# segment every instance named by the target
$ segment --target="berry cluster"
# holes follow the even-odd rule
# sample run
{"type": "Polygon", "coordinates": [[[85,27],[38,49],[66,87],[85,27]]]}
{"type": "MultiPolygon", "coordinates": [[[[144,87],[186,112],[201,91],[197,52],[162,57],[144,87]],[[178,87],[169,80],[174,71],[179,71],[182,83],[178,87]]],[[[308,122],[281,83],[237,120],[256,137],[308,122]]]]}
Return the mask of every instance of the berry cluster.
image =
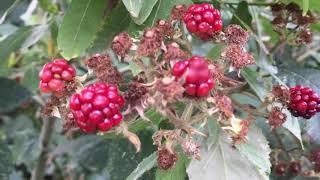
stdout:
{"type": "Polygon", "coordinates": [[[194,4],[190,6],[189,7],[185,15],[184,16],[184,21],[189,32],[193,33],[198,37],[203,40],[208,40],[213,37],[214,33],[220,31],[222,28],[222,22],[220,12],[211,5],[207,3],[204,3],[200,4],[194,4]]]}
{"type": "Polygon", "coordinates": [[[65,85],[65,81],[66,82],[72,81],[76,74],[75,70],[72,66],[68,64],[66,60],[62,59],[57,59],[52,62],[50,62],[44,65],[43,69],[40,71],[39,76],[40,79],[39,88],[43,93],[51,93],[58,92],[64,89],[65,85]]]}
{"type": "Polygon", "coordinates": [[[208,69],[208,65],[206,61],[201,57],[197,56],[194,56],[190,59],[186,60],[175,63],[172,69],[172,74],[177,78],[181,78],[186,72],[186,79],[184,85],[185,90],[186,94],[190,95],[191,96],[196,96],[203,97],[208,95],[211,89],[213,89],[215,85],[210,70],[208,69]]]}
{"type": "Polygon", "coordinates": [[[296,86],[290,89],[290,100],[289,109],[291,112],[295,117],[299,117],[300,116],[304,118],[309,119],[313,116],[318,112],[320,112],[320,97],[310,88],[308,87],[296,86]]]}
{"type": "Polygon", "coordinates": [[[86,87],[79,93],[72,95],[70,102],[70,107],[74,116],[75,120],[77,124],[83,131],[88,133],[93,132],[97,129],[101,131],[107,131],[114,126],[117,126],[122,121],[123,117],[119,110],[123,106],[125,102],[122,96],[119,94],[117,86],[105,84],[106,83],[96,83],[86,87]]]}

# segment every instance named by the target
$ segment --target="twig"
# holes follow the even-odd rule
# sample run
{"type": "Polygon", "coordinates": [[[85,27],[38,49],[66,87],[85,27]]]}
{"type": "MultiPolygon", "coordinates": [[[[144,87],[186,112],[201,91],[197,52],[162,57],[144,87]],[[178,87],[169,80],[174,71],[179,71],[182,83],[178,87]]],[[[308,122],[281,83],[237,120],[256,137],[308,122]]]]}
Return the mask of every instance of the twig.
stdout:
{"type": "MultiPolygon", "coordinates": [[[[275,3],[266,3],[252,2],[253,3],[248,2],[248,4],[247,2],[248,6],[270,6],[274,4],[275,3]]],[[[237,5],[240,3],[236,2],[222,2],[224,1],[220,2],[220,1],[218,2],[222,4],[233,5],[237,5]]]]}
{"type": "Polygon", "coordinates": [[[55,120],[54,118],[50,117],[51,118],[44,119],[41,130],[40,138],[39,142],[40,140],[40,153],[37,164],[32,174],[31,180],[43,180],[44,178],[44,174],[46,167],[46,163],[48,155],[48,149],[51,138],[53,132],[55,120]]]}
{"type": "Polygon", "coordinates": [[[311,55],[315,53],[320,50],[320,46],[316,46],[312,48],[311,48],[301,55],[297,57],[297,62],[301,62],[302,61],[311,55]]]}

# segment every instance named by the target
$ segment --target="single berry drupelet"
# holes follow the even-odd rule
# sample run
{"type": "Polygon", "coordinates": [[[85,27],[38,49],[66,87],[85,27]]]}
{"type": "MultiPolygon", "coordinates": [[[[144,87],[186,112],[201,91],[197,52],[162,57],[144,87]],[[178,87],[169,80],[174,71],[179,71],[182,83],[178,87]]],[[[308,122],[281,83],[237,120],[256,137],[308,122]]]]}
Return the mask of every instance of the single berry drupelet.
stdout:
{"type": "Polygon", "coordinates": [[[39,89],[44,93],[53,93],[58,92],[64,89],[65,87],[65,82],[67,82],[72,81],[76,74],[75,70],[72,66],[68,64],[66,60],[62,59],[57,59],[52,62],[46,63],[43,67],[39,74],[40,83],[39,84],[39,89]]]}
{"type": "Polygon", "coordinates": [[[320,112],[320,98],[317,93],[312,90],[311,88],[307,87],[300,86],[296,86],[292,88],[290,88],[290,100],[289,109],[293,115],[293,116],[298,117],[302,117],[306,119],[310,119],[313,116],[318,112],[320,112]]]}
{"type": "Polygon", "coordinates": [[[177,78],[181,78],[186,72],[185,79],[184,87],[185,89],[185,93],[191,96],[195,96],[202,97],[207,96],[214,87],[215,85],[212,75],[212,74],[208,68],[208,64],[204,59],[204,58],[198,56],[194,56],[190,59],[186,60],[175,63],[172,69],[172,74],[177,78]]]}
{"type": "Polygon", "coordinates": [[[194,34],[198,37],[203,40],[208,40],[213,37],[213,35],[217,32],[221,31],[222,27],[222,23],[221,16],[219,10],[215,9],[211,4],[205,3],[201,3],[203,4],[194,4],[188,7],[188,9],[184,16],[183,20],[187,27],[188,31],[194,34]]]}
{"type": "Polygon", "coordinates": [[[120,108],[124,106],[125,102],[124,98],[119,94],[118,87],[114,85],[110,85],[103,83],[96,83],[91,85],[90,85],[81,90],[81,92],[73,95],[70,100],[70,107],[74,116],[76,123],[84,132],[88,133],[96,131],[97,129],[104,132],[115,126],[119,125],[123,118],[121,113],[120,108]]]}
{"type": "Polygon", "coordinates": [[[275,168],[275,174],[278,176],[285,176],[287,171],[287,165],[284,163],[280,163],[276,165],[275,168]]]}

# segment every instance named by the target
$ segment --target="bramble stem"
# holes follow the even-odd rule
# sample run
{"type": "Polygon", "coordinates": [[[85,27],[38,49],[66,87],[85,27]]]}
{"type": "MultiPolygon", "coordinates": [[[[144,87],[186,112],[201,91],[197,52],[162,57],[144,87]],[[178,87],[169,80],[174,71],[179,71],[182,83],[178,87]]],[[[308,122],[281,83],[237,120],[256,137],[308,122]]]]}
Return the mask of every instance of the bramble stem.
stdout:
{"type": "MultiPolygon", "coordinates": [[[[253,3],[248,2],[248,4],[247,2],[248,6],[270,6],[274,4],[275,3],[267,3],[255,2],[251,2],[253,3]]],[[[237,5],[240,3],[234,2],[220,2],[220,1],[218,2],[222,4],[233,5],[237,5]]]]}
{"type": "Polygon", "coordinates": [[[40,153],[37,164],[32,174],[31,180],[40,180],[44,179],[44,173],[46,168],[46,164],[48,153],[48,149],[51,138],[53,132],[55,120],[54,118],[50,117],[51,118],[44,119],[41,130],[40,138],[39,143],[40,141],[39,147],[40,145],[40,153]]]}

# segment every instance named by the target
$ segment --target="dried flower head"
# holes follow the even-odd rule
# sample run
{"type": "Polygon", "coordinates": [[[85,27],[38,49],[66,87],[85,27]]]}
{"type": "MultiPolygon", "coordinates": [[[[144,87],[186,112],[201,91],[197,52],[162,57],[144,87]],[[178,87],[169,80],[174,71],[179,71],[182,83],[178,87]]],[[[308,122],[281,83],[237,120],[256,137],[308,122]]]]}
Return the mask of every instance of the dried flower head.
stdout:
{"type": "Polygon", "coordinates": [[[272,4],[271,7],[271,11],[274,12],[279,12],[285,10],[286,6],[284,3],[274,3],[276,4],[272,4]]]}
{"type": "Polygon", "coordinates": [[[153,28],[149,29],[146,29],[142,38],[140,44],[138,48],[138,55],[143,56],[145,56],[154,57],[155,55],[160,49],[163,39],[160,32],[157,28],[153,28]]]}
{"type": "Polygon", "coordinates": [[[123,80],[121,73],[117,70],[117,68],[112,65],[112,61],[109,55],[104,55],[96,54],[88,59],[86,62],[87,66],[92,69],[96,75],[97,79],[100,81],[111,84],[117,84],[123,80]]]}
{"type": "Polygon", "coordinates": [[[131,82],[128,87],[128,88],[124,94],[123,96],[128,103],[133,105],[137,103],[147,92],[147,88],[140,83],[136,82],[131,82]]]}
{"type": "Polygon", "coordinates": [[[53,109],[58,106],[59,106],[61,102],[60,100],[61,99],[54,95],[51,95],[47,101],[45,105],[41,111],[41,116],[46,117],[51,117],[52,115],[53,109]]]}
{"type": "Polygon", "coordinates": [[[156,27],[160,33],[161,36],[164,37],[172,37],[174,34],[174,29],[171,23],[171,22],[163,20],[158,20],[156,26],[156,27]]]}
{"type": "Polygon", "coordinates": [[[249,33],[240,26],[238,25],[231,24],[225,29],[225,33],[226,41],[228,44],[234,44],[243,45],[248,41],[249,37],[249,33]]]}
{"type": "Polygon", "coordinates": [[[240,122],[236,122],[240,124],[237,125],[233,127],[239,126],[238,127],[238,133],[237,131],[236,135],[232,136],[233,143],[236,144],[240,143],[244,141],[249,131],[250,121],[248,120],[241,120],[240,122]]]}
{"type": "Polygon", "coordinates": [[[127,32],[123,32],[116,36],[115,36],[112,42],[111,47],[114,52],[119,56],[123,58],[127,55],[132,45],[133,41],[127,32]]]}
{"type": "Polygon", "coordinates": [[[283,113],[282,112],[280,108],[278,107],[273,107],[269,115],[268,120],[269,123],[272,128],[277,128],[282,126],[282,125],[286,120],[286,115],[283,113]]]}
{"type": "Polygon", "coordinates": [[[158,80],[155,85],[155,89],[162,94],[162,98],[166,101],[171,102],[182,97],[185,90],[182,85],[182,84],[169,78],[163,78],[162,80],[158,80]]]}
{"type": "Polygon", "coordinates": [[[282,28],[286,27],[287,23],[286,18],[285,20],[282,16],[279,16],[275,17],[271,23],[278,28],[282,28]]]}
{"type": "Polygon", "coordinates": [[[300,12],[300,8],[299,5],[293,2],[290,3],[286,5],[286,10],[292,13],[296,13],[300,12]]]}
{"type": "Polygon", "coordinates": [[[223,113],[226,117],[231,118],[233,115],[234,108],[233,108],[231,99],[228,96],[224,95],[220,95],[218,94],[215,96],[216,100],[216,104],[220,111],[223,112],[223,113]]]}
{"type": "Polygon", "coordinates": [[[214,63],[210,63],[208,67],[215,81],[219,81],[224,77],[224,73],[223,69],[221,65],[214,63]]]}
{"type": "Polygon", "coordinates": [[[274,85],[272,88],[272,93],[275,98],[283,104],[286,105],[289,103],[290,96],[290,92],[288,88],[282,85],[274,85]]]}
{"type": "Polygon", "coordinates": [[[186,7],[183,5],[178,5],[174,6],[171,12],[171,19],[174,20],[182,20],[184,15],[186,11],[186,7]]]}
{"type": "Polygon", "coordinates": [[[237,69],[240,69],[248,65],[255,64],[255,62],[253,56],[245,51],[243,47],[238,45],[232,44],[225,48],[222,54],[222,57],[230,61],[231,65],[237,69]]]}
{"type": "Polygon", "coordinates": [[[296,39],[296,43],[299,44],[306,44],[311,43],[313,38],[313,33],[309,30],[311,29],[301,29],[298,33],[296,39]]]}
{"type": "Polygon", "coordinates": [[[195,142],[190,138],[186,138],[188,139],[184,139],[182,143],[182,148],[184,152],[187,156],[195,157],[199,157],[200,155],[200,144],[199,144],[195,142]]]}
{"type": "Polygon", "coordinates": [[[162,149],[158,150],[157,154],[158,156],[157,160],[158,164],[158,168],[162,169],[163,170],[167,170],[174,166],[176,162],[178,159],[178,157],[176,153],[174,152],[173,154],[168,150],[164,148],[165,149],[162,149]]]}
{"type": "Polygon", "coordinates": [[[303,17],[302,13],[298,14],[294,16],[297,21],[298,24],[304,26],[315,22],[315,18],[314,15],[309,12],[310,13],[308,13],[304,16],[303,17]]]}
{"type": "Polygon", "coordinates": [[[69,109],[67,113],[66,114],[66,118],[65,116],[63,124],[62,127],[63,125],[63,130],[66,132],[71,129],[77,127],[76,124],[75,119],[72,112],[69,109]]]}
{"type": "Polygon", "coordinates": [[[166,52],[164,52],[163,57],[163,58],[165,61],[176,60],[182,60],[187,58],[187,53],[180,49],[179,43],[178,45],[176,42],[172,42],[166,45],[166,52]]]}

